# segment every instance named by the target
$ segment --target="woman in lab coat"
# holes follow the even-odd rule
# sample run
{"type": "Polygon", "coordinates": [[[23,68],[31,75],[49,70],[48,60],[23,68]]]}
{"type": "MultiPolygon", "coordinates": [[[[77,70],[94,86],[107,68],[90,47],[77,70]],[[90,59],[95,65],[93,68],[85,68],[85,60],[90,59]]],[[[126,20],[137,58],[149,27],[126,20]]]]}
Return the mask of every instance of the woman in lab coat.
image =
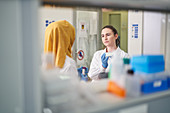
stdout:
{"type": "Polygon", "coordinates": [[[45,56],[49,56],[46,54],[53,54],[53,59],[54,67],[58,69],[59,73],[66,73],[70,75],[76,75],[78,76],[76,65],[75,61],[72,58],[72,51],[71,49],[73,44],[75,40],[75,29],[70,23],[65,20],[59,20],[61,21],[57,21],[50,24],[48,26],[46,29],[45,34],[45,39],[44,52],[45,56]]]}
{"type": "Polygon", "coordinates": [[[98,80],[99,78],[99,73],[105,72],[109,72],[110,62],[111,64],[111,59],[116,55],[122,58],[129,58],[129,55],[119,48],[119,44],[120,42],[118,38],[118,34],[116,29],[112,26],[110,25],[106,25],[108,26],[103,27],[101,33],[101,35],[102,41],[106,48],[104,50],[100,50],[94,53],[94,55],[91,63],[90,68],[88,75],[92,80],[98,80]]]}

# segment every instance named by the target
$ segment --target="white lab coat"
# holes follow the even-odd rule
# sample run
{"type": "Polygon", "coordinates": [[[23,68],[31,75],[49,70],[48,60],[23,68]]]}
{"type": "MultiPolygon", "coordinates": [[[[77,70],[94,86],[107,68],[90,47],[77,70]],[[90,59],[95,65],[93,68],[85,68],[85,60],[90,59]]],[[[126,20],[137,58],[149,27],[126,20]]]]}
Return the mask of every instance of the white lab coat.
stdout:
{"type": "Polygon", "coordinates": [[[102,66],[101,56],[106,52],[106,47],[104,50],[100,50],[94,53],[94,55],[91,63],[90,68],[88,75],[92,80],[96,80],[100,79],[98,77],[99,73],[104,72],[109,72],[110,65],[111,63],[111,59],[116,55],[120,56],[122,58],[129,58],[129,55],[122,50],[118,47],[114,52],[113,50],[113,54],[111,58],[109,56],[108,62],[108,66],[105,70],[102,66]]]}
{"type": "Polygon", "coordinates": [[[66,55],[65,63],[64,64],[63,68],[59,68],[59,72],[61,73],[65,73],[71,76],[75,76],[78,77],[77,66],[76,68],[76,63],[73,59],[66,55]]]}
{"type": "Polygon", "coordinates": [[[56,67],[55,68],[54,61],[54,54],[52,53],[43,53],[42,56],[42,71],[46,73],[50,72],[49,73],[49,74],[52,73],[56,75],[60,75],[64,74],[62,75],[67,75],[71,77],[71,76],[76,77],[78,77],[77,66],[76,68],[76,63],[73,59],[66,55],[66,57],[64,65],[62,68],[56,67]]]}

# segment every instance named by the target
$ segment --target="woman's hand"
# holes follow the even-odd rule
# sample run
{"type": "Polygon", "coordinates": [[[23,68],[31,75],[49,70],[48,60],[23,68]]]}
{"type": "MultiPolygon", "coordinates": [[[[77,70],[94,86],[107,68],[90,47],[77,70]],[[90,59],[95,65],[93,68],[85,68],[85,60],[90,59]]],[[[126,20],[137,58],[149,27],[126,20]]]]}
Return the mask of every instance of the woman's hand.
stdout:
{"type": "Polygon", "coordinates": [[[102,64],[103,68],[107,68],[108,66],[108,61],[109,57],[106,57],[106,56],[105,52],[101,57],[102,64]]]}

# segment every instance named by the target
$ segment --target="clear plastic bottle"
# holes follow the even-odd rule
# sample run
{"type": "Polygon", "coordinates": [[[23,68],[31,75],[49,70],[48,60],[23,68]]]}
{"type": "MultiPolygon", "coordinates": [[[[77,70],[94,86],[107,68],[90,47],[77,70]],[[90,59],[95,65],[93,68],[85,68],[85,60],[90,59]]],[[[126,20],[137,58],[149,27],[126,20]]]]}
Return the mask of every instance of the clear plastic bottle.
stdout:
{"type": "Polygon", "coordinates": [[[111,64],[109,72],[109,79],[113,80],[113,81],[121,87],[124,88],[125,86],[125,79],[123,67],[123,60],[124,59],[120,58],[121,57],[116,55],[112,58],[111,63],[111,64]]]}
{"type": "Polygon", "coordinates": [[[109,73],[109,78],[114,81],[117,85],[124,89],[126,93],[126,97],[136,97],[140,96],[140,77],[134,74],[133,71],[132,69],[131,71],[130,60],[131,59],[122,59],[118,56],[114,56],[114,57],[111,62],[111,65],[109,73]]]}
{"type": "Polygon", "coordinates": [[[139,97],[141,93],[141,89],[139,88],[141,88],[140,81],[140,77],[139,76],[134,74],[133,70],[129,69],[128,71],[127,69],[126,82],[126,96],[129,97],[139,97]]]}

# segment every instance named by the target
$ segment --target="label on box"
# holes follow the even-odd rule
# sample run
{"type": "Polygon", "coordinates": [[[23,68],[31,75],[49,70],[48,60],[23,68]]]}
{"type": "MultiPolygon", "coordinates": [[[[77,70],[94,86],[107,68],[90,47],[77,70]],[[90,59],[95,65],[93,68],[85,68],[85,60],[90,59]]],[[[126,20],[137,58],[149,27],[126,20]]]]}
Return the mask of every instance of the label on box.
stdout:
{"type": "Polygon", "coordinates": [[[162,83],[161,81],[156,81],[153,83],[154,87],[160,87],[162,83]]]}

